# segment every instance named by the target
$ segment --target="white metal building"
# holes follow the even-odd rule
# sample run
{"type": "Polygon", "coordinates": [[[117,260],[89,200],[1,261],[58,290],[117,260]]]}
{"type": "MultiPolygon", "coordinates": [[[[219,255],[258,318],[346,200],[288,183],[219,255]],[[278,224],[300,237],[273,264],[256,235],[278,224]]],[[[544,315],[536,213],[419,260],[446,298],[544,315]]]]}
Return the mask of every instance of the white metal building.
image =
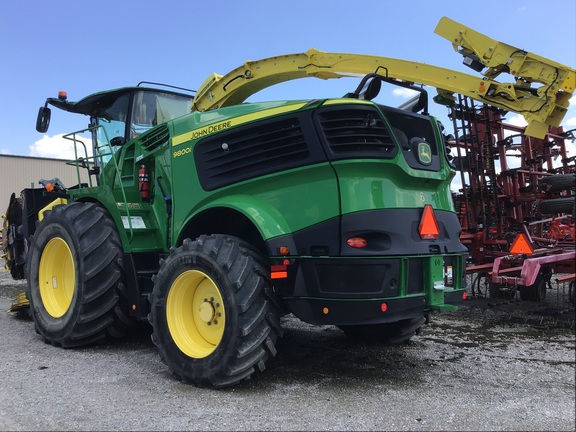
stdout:
{"type": "MultiPolygon", "coordinates": [[[[0,214],[4,214],[9,203],[10,195],[14,192],[19,197],[22,189],[32,187],[36,188],[40,187],[39,180],[50,180],[57,178],[67,187],[73,186],[79,184],[76,167],[65,164],[67,160],[22,156],[4,155],[0,153],[0,214]]],[[[81,182],[87,182],[88,177],[87,170],[80,169],[81,182]]]]}

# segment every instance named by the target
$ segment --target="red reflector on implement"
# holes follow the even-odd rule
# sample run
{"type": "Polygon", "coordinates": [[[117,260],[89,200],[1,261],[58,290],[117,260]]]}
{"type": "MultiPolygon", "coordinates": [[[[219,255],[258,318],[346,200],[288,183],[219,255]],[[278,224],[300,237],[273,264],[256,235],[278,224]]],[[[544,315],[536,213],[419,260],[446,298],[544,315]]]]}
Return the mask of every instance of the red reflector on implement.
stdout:
{"type": "Polygon", "coordinates": [[[534,248],[529,238],[524,234],[518,234],[515,238],[510,248],[510,254],[533,254],[534,248]]]}
{"type": "Polygon", "coordinates": [[[419,226],[419,234],[422,239],[434,239],[438,238],[439,232],[439,228],[432,206],[426,203],[419,226]]]}

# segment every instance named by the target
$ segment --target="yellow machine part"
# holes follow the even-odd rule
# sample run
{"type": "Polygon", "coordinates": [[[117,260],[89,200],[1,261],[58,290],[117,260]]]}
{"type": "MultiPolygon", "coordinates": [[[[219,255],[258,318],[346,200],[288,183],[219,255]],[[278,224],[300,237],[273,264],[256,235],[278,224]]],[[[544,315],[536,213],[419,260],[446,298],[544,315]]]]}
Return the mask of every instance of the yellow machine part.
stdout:
{"type": "MultiPolygon", "coordinates": [[[[8,312],[14,315],[19,315],[27,312],[30,304],[25,292],[21,292],[13,300],[12,304],[9,309],[8,312]]],[[[41,209],[38,213],[38,220],[43,220],[45,211],[52,209],[56,205],[62,204],[66,204],[67,200],[63,198],[57,198],[41,209]]],[[[2,257],[8,259],[7,250],[2,257]]],[[[6,224],[7,222],[6,215],[3,215],[6,224]]]]}
{"type": "Polygon", "coordinates": [[[67,203],[67,200],[64,198],[57,198],[41,209],[38,213],[38,219],[39,221],[43,220],[45,212],[52,209],[54,206],[67,203]]]}
{"type": "Polygon", "coordinates": [[[212,74],[202,84],[194,99],[193,111],[202,111],[240,104],[252,95],[265,88],[286,81],[308,77],[327,79],[364,76],[369,73],[375,73],[390,79],[435,87],[444,99],[455,99],[454,94],[461,94],[486,104],[523,115],[529,125],[526,131],[527,135],[543,138],[549,126],[559,126],[566,113],[576,80],[576,71],[571,68],[491,39],[444,16],[436,28],[436,33],[450,40],[455,48],[461,47],[460,53],[476,60],[489,69],[481,76],[475,76],[427,64],[391,58],[357,54],[333,53],[311,49],[304,53],[291,54],[254,61],[249,61],[225,75],[212,74]],[[511,74],[516,80],[511,83],[500,83],[494,79],[504,72],[511,74]]]}
{"type": "Polygon", "coordinates": [[[13,300],[13,302],[8,311],[12,315],[18,316],[21,314],[27,313],[30,305],[29,301],[26,296],[25,292],[20,292],[13,300]]]}
{"type": "Polygon", "coordinates": [[[542,137],[546,131],[548,126],[559,126],[569,106],[569,100],[574,92],[576,84],[576,71],[569,67],[535,54],[490,38],[444,16],[436,27],[435,32],[452,43],[454,50],[471,59],[475,59],[488,69],[482,73],[488,80],[493,80],[503,73],[507,73],[515,77],[516,82],[503,92],[502,98],[511,100],[511,104],[504,102],[492,101],[493,95],[489,95],[483,102],[522,114],[529,124],[525,134],[535,136],[542,137]],[[533,101],[533,107],[521,106],[515,103],[518,99],[527,99],[533,101]],[[532,83],[539,83],[543,86],[531,88],[532,83]]]}

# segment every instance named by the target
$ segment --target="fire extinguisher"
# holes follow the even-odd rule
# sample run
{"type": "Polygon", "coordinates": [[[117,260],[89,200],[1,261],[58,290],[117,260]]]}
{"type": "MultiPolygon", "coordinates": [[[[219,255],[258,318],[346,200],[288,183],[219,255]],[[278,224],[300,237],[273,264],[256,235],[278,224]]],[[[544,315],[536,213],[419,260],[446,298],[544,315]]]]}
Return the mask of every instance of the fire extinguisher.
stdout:
{"type": "Polygon", "coordinates": [[[145,165],[141,165],[139,172],[139,191],[141,195],[142,199],[146,200],[149,199],[149,178],[148,171],[145,165]]]}

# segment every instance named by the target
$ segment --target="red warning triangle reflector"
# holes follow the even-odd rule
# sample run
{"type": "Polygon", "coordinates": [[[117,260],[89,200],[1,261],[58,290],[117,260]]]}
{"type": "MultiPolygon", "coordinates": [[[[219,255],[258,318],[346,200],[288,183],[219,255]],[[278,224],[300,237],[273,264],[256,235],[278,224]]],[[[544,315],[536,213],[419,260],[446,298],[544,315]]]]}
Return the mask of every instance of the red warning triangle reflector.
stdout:
{"type": "Polygon", "coordinates": [[[522,233],[517,235],[514,240],[510,248],[510,254],[532,254],[534,250],[532,243],[526,235],[522,233]]]}
{"type": "Polygon", "coordinates": [[[439,228],[432,206],[426,203],[419,226],[419,234],[422,239],[434,239],[438,238],[439,232],[439,228]]]}

